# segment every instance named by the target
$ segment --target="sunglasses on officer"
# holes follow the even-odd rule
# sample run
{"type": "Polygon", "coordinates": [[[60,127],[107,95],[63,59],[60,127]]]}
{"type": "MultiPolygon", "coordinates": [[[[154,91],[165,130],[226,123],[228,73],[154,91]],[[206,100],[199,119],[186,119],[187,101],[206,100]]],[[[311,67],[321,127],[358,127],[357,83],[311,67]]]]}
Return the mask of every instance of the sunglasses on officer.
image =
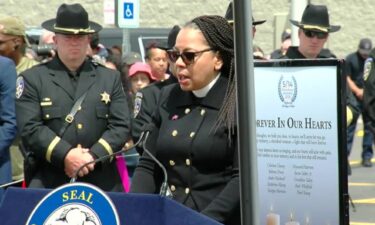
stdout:
{"type": "Polygon", "coordinates": [[[195,59],[198,55],[212,50],[211,48],[210,48],[199,51],[193,52],[184,52],[180,53],[176,50],[171,50],[167,51],[168,56],[170,61],[174,63],[178,60],[179,57],[181,57],[185,65],[190,65],[194,63],[195,59]]]}
{"type": "Polygon", "coordinates": [[[324,39],[328,37],[328,33],[324,32],[313,31],[311,30],[302,29],[302,30],[306,37],[310,38],[317,37],[319,39],[324,39]]]}

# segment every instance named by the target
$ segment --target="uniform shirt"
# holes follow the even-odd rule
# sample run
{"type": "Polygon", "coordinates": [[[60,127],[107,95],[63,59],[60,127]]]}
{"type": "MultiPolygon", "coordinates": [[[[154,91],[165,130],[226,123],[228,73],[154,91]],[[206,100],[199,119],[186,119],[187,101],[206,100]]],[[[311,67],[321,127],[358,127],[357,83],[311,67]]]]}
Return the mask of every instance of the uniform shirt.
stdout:
{"type": "MultiPolygon", "coordinates": [[[[36,176],[41,182],[41,186],[48,188],[54,188],[68,182],[69,178],[64,174],[64,159],[69,150],[80,144],[84,148],[89,148],[92,155],[99,158],[120,150],[125,142],[129,137],[129,127],[130,119],[126,99],[122,87],[119,72],[94,64],[90,60],[85,60],[80,73],[76,91],[71,81],[66,68],[56,56],[54,59],[46,63],[34,67],[21,74],[17,81],[17,119],[19,132],[26,148],[33,152],[38,160],[39,167],[36,176]],[[86,97],[72,122],[66,130],[62,137],[58,136],[60,130],[75,101],[87,91],[86,97]]],[[[122,191],[121,181],[116,170],[115,160],[96,164],[95,170],[79,180],[93,184],[107,191],[122,191]]]]}
{"type": "MultiPolygon", "coordinates": [[[[281,58],[286,59],[302,59],[307,58],[300,52],[299,51],[297,46],[290,46],[287,51],[285,55],[283,56],[281,56],[281,58]]],[[[318,54],[317,58],[336,58],[336,56],[328,49],[322,49],[320,53],[318,54]]]]}
{"type": "Polygon", "coordinates": [[[348,55],[345,60],[345,69],[344,71],[346,76],[350,76],[350,77],[353,81],[359,88],[363,88],[364,84],[363,74],[364,70],[364,64],[366,59],[363,58],[357,51],[348,55]]]}
{"type": "MultiPolygon", "coordinates": [[[[237,142],[236,133],[229,141],[227,128],[221,126],[215,130],[217,118],[227,89],[228,81],[226,77],[221,76],[210,90],[205,98],[196,98],[192,92],[182,91],[178,84],[170,85],[163,88],[160,95],[158,105],[153,116],[153,122],[157,128],[153,131],[147,144],[148,148],[162,163],[166,168],[168,176],[168,181],[175,200],[224,224],[240,224],[240,208],[237,142]]],[[[143,193],[159,193],[160,185],[163,180],[163,175],[161,171],[150,157],[145,152],[141,158],[132,181],[132,191],[143,193]]]]}

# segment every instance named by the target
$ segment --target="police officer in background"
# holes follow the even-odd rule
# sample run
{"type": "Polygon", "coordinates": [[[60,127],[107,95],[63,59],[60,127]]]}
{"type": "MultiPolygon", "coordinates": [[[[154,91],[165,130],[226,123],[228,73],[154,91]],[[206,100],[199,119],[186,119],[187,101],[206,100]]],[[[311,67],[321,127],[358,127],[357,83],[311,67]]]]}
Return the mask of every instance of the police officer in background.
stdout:
{"type": "MultiPolygon", "coordinates": [[[[99,24],[89,21],[87,11],[79,4],[62,4],[58,9],[56,19],[51,19],[44,22],[42,27],[55,33],[56,56],[50,61],[30,69],[21,74],[17,81],[17,101],[16,105],[18,128],[28,156],[36,160],[36,167],[30,178],[29,187],[35,187],[54,188],[68,182],[78,171],[79,181],[93,184],[106,191],[123,191],[122,184],[113,158],[94,164],[90,164],[79,170],[84,164],[98,158],[106,156],[120,150],[129,134],[129,111],[122,87],[119,73],[92,62],[85,55],[90,42],[89,34],[96,33],[102,28],[99,24]]],[[[25,175],[30,172],[25,170],[25,175]]]]}
{"type": "MultiPolygon", "coordinates": [[[[357,51],[349,54],[346,58],[345,63],[345,73],[347,80],[348,85],[355,97],[356,103],[359,109],[362,116],[364,129],[364,134],[362,140],[362,166],[371,168],[372,164],[371,160],[373,156],[373,151],[372,147],[373,143],[373,135],[370,129],[370,123],[367,115],[363,109],[363,97],[364,89],[363,91],[364,81],[364,69],[365,61],[368,57],[370,53],[372,48],[372,44],[371,40],[367,38],[360,39],[360,42],[357,51]]],[[[350,154],[353,143],[357,120],[356,120],[347,128],[347,147],[348,155],[350,154]]]]}
{"type": "MultiPolygon", "coordinates": [[[[228,23],[233,26],[234,22],[233,13],[233,1],[231,1],[228,6],[224,18],[227,19],[228,23]]],[[[253,46],[253,55],[254,59],[264,60],[265,59],[263,51],[258,51],[262,49],[258,46],[253,46]],[[261,54],[257,54],[260,53],[261,52],[261,54]]],[[[254,17],[252,17],[252,35],[254,39],[256,31],[256,26],[259,25],[260,25],[266,22],[266,20],[260,20],[256,21],[255,22],[254,17]]]]}
{"type": "MultiPolygon", "coordinates": [[[[151,116],[155,109],[156,109],[157,103],[161,89],[166,86],[177,82],[177,80],[174,76],[170,76],[167,80],[154,82],[154,83],[142,89],[136,94],[134,102],[134,118],[132,121],[132,133],[133,141],[136,142],[139,138],[143,130],[143,126],[147,124],[151,121],[151,116]]],[[[181,28],[176,24],[170,31],[168,37],[168,46],[164,50],[169,50],[173,48],[175,44],[177,36],[181,28]]],[[[174,75],[174,63],[169,61],[169,71],[174,75]]],[[[142,152],[141,148],[137,147],[138,152],[142,152]]]]}
{"type": "Polygon", "coordinates": [[[363,77],[364,81],[363,96],[363,106],[364,112],[369,118],[369,127],[373,135],[375,135],[375,48],[373,48],[369,54],[369,56],[366,60],[364,66],[364,73],[363,77]]]}
{"type": "Polygon", "coordinates": [[[329,16],[327,7],[323,5],[318,5],[308,4],[305,9],[302,16],[302,20],[299,22],[294,20],[290,20],[291,23],[299,28],[298,33],[299,40],[300,42],[299,46],[290,46],[284,58],[295,59],[302,59],[333,58],[337,58],[329,50],[323,48],[329,37],[330,33],[336,32],[342,27],[335,25],[330,25],[329,20],[329,16]]]}
{"type": "MultiPolygon", "coordinates": [[[[299,46],[290,46],[285,54],[282,58],[291,59],[307,59],[330,58],[335,58],[335,55],[329,50],[323,48],[329,37],[330,33],[338,31],[341,27],[337,25],[330,25],[329,20],[328,8],[324,5],[318,5],[308,4],[303,13],[301,21],[290,20],[291,23],[299,28],[298,35],[300,43],[299,46]]],[[[359,114],[359,110],[352,93],[348,87],[346,87],[346,101],[347,125],[350,125],[354,121],[355,121],[359,114]]],[[[348,174],[351,175],[351,169],[348,163],[348,174]]]]}

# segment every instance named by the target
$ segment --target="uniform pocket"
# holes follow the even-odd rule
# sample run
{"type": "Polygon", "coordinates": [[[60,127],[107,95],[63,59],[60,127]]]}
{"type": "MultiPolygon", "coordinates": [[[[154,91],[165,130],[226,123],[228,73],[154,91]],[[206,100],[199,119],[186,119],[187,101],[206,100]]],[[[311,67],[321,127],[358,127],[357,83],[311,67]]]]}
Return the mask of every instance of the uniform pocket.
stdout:
{"type": "Polygon", "coordinates": [[[59,118],[61,118],[63,114],[61,107],[43,107],[42,110],[43,120],[49,120],[59,118]]]}
{"type": "Polygon", "coordinates": [[[96,113],[97,117],[103,119],[107,119],[109,115],[108,113],[109,111],[108,107],[102,106],[97,106],[96,109],[96,113]]]}

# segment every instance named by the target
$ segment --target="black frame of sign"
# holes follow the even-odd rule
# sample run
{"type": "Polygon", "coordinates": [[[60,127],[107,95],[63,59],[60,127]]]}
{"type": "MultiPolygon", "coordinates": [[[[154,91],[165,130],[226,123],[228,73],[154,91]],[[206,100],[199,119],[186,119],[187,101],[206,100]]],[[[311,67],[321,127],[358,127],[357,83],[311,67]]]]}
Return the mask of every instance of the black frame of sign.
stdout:
{"type": "MultiPolygon", "coordinates": [[[[346,77],[342,72],[343,64],[343,60],[333,59],[287,59],[285,60],[276,60],[264,61],[258,60],[254,61],[254,67],[290,67],[313,66],[337,66],[337,77],[336,75],[337,89],[336,91],[337,95],[337,123],[338,145],[338,179],[339,189],[338,187],[339,195],[339,225],[349,225],[349,203],[348,182],[348,178],[347,173],[348,169],[347,152],[341,150],[343,149],[347,150],[346,135],[346,77]]],[[[324,205],[320,206],[324,208],[324,205]]]]}

